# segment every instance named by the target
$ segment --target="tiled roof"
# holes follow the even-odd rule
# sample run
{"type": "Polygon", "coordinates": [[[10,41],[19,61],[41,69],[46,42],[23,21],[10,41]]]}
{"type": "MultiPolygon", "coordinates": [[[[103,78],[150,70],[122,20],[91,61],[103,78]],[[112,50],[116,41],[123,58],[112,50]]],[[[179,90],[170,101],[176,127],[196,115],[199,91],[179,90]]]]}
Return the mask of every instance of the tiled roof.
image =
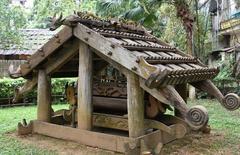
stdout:
{"type": "Polygon", "coordinates": [[[7,48],[1,48],[1,44],[0,47],[0,59],[25,59],[29,56],[33,54],[35,52],[51,38],[56,32],[50,31],[47,29],[24,29],[19,31],[22,38],[22,43],[19,45],[9,45],[9,47],[7,48]]]}

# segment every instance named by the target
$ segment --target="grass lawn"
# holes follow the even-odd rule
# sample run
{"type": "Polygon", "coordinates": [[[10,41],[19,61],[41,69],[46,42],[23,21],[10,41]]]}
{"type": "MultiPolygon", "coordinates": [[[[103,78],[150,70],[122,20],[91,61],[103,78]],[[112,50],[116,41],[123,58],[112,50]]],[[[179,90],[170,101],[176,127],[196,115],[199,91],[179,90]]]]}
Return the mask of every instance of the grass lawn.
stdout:
{"type": "MultiPolygon", "coordinates": [[[[36,118],[36,106],[30,106],[26,107],[22,107],[6,108],[0,109],[0,155],[21,155],[32,154],[36,155],[51,154],[56,154],[56,152],[47,150],[40,149],[35,146],[31,146],[22,144],[22,143],[17,140],[6,135],[3,133],[11,132],[15,130],[16,130],[17,123],[22,121],[23,117],[27,120],[37,119],[36,118]]],[[[55,105],[53,106],[54,110],[61,109],[66,107],[66,105],[55,105]]]]}
{"type": "MultiPolygon", "coordinates": [[[[165,154],[185,154],[178,150],[188,149],[194,152],[191,154],[196,154],[195,149],[198,153],[200,152],[203,154],[226,154],[226,150],[231,150],[231,154],[240,154],[240,110],[230,112],[221,107],[219,103],[214,100],[198,100],[188,104],[193,105],[200,104],[204,106],[208,109],[210,119],[209,122],[210,125],[214,134],[206,135],[200,137],[193,137],[190,141],[187,137],[184,142],[184,140],[178,140],[174,145],[168,144],[164,149],[165,154]],[[214,139],[213,136],[220,136],[221,138],[214,139]]],[[[25,144],[6,134],[7,133],[16,130],[17,123],[21,121],[24,117],[27,120],[31,120],[36,118],[36,106],[31,106],[27,107],[20,107],[8,108],[0,109],[0,155],[17,154],[40,154],[38,155],[47,154],[57,154],[57,152],[45,149],[41,149],[34,145],[29,145],[25,144]]],[[[67,105],[53,105],[54,110],[63,108],[67,107],[67,105]]]]}

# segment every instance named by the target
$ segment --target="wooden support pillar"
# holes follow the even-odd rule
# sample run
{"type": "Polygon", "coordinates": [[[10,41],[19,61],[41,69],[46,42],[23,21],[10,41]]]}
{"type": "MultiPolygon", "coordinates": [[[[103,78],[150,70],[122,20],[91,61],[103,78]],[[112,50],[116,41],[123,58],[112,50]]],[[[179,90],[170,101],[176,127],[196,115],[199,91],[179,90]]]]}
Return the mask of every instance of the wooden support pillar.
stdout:
{"type": "Polygon", "coordinates": [[[131,72],[128,72],[127,77],[127,89],[128,97],[127,101],[128,107],[128,119],[129,133],[129,137],[135,138],[140,136],[144,134],[144,102],[143,91],[141,87],[140,88],[139,78],[137,75],[131,72]]]}
{"type": "Polygon", "coordinates": [[[51,81],[48,75],[47,75],[45,70],[39,70],[38,73],[38,78],[37,99],[37,120],[41,121],[50,122],[51,118],[51,81]]]}
{"type": "Polygon", "coordinates": [[[81,41],[80,40],[79,47],[79,67],[78,86],[78,128],[86,130],[91,130],[92,126],[92,113],[93,109],[92,100],[92,53],[89,49],[88,45],[81,41]]]}

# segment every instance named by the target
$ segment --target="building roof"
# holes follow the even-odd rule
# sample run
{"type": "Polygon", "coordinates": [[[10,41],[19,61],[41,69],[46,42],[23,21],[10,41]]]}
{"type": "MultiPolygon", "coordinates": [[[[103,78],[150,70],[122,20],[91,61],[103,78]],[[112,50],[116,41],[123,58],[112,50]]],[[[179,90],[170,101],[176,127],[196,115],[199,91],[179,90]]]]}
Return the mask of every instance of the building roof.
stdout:
{"type": "Polygon", "coordinates": [[[140,78],[145,79],[147,86],[157,88],[166,85],[173,85],[194,82],[213,78],[218,74],[218,70],[215,68],[211,68],[201,63],[198,59],[186,54],[171,46],[159,40],[155,37],[149,34],[144,28],[126,23],[117,23],[109,21],[90,19],[82,18],[84,19],[80,19],[76,27],[65,27],[55,35],[35,53],[29,58],[27,63],[20,66],[19,76],[26,77],[32,76],[34,72],[38,67],[46,69],[47,74],[51,74],[53,77],[76,76],[78,72],[78,56],[79,40],[85,43],[94,51],[95,55],[93,59],[95,67],[99,67],[98,62],[103,60],[129,70],[140,76],[140,78]]]}
{"type": "Polygon", "coordinates": [[[21,44],[17,45],[8,45],[7,49],[0,46],[0,59],[10,59],[17,60],[19,59],[24,60],[26,59],[35,52],[51,38],[56,32],[52,31],[50,31],[47,29],[22,29],[24,30],[20,30],[21,44]]]}

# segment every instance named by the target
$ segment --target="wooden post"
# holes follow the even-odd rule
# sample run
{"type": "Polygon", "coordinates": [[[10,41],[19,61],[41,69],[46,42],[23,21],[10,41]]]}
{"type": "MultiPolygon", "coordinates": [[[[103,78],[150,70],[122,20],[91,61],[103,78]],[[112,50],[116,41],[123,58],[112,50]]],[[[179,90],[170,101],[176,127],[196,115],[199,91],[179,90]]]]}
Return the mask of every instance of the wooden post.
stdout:
{"type": "Polygon", "coordinates": [[[45,70],[39,70],[38,73],[38,83],[37,94],[38,92],[37,99],[37,120],[41,121],[50,122],[51,118],[51,81],[47,74],[46,74],[45,70]]]}
{"type": "Polygon", "coordinates": [[[91,130],[92,126],[92,110],[93,112],[92,98],[92,53],[84,42],[80,41],[79,46],[79,68],[78,87],[78,128],[87,130],[91,130]]]}
{"type": "Polygon", "coordinates": [[[140,86],[139,79],[139,77],[135,74],[131,72],[128,72],[127,77],[127,89],[128,97],[127,101],[128,105],[128,119],[129,133],[129,137],[135,138],[140,136],[144,134],[144,102],[143,91],[140,86]]]}
{"type": "Polygon", "coordinates": [[[191,100],[195,100],[196,98],[196,91],[195,87],[194,87],[190,85],[189,86],[189,99],[191,100]]]}

